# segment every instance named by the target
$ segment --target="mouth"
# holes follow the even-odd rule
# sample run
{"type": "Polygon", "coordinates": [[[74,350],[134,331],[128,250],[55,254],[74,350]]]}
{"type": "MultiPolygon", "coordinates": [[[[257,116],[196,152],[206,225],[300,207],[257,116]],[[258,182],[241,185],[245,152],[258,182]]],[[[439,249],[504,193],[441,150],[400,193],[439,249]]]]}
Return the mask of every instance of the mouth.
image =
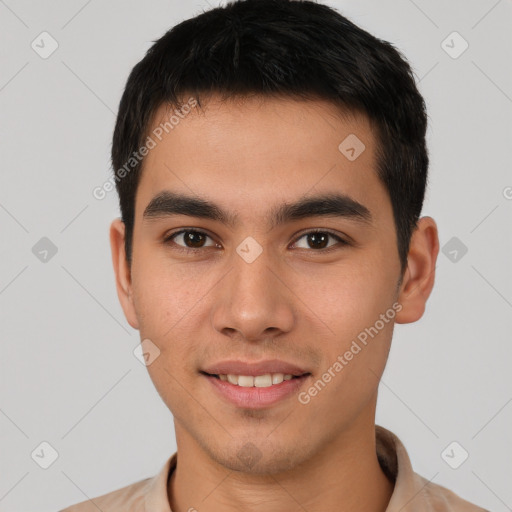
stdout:
{"type": "Polygon", "coordinates": [[[308,372],[300,375],[285,374],[281,373],[270,373],[254,376],[227,374],[211,374],[203,371],[199,371],[204,375],[241,387],[245,387],[247,388],[251,387],[264,388],[278,385],[285,381],[296,379],[301,379],[312,374],[308,372]]]}
{"type": "Polygon", "coordinates": [[[212,374],[202,371],[199,372],[210,384],[214,391],[222,400],[240,408],[251,409],[260,409],[269,407],[285,400],[298,392],[304,386],[311,376],[310,372],[299,375],[283,374],[276,373],[250,376],[227,374],[212,374]]]}

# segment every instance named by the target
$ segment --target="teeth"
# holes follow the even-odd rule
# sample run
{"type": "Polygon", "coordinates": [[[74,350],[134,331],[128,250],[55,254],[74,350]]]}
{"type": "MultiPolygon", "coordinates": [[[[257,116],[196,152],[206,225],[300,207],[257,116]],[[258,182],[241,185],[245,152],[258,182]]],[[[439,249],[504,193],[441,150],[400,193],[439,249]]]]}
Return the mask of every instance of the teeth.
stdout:
{"type": "Polygon", "coordinates": [[[238,384],[238,377],[234,375],[228,374],[227,377],[228,382],[230,382],[232,384],[238,384]]]}
{"type": "Polygon", "coordinates": [[[251,387],[255,386],[255,382],[256,378],[251,376],[244,376],[240,375],[239,377],[238,375],[238,386],[245,387],[251,387]]]}
{"type": "Polygon", "coordinates": [[[256,376],[248,376],[228,374],[229,375],[219,375],[220,380],[229,382],[229,383],[243,387],[269,387],[273,385],[282,383],[285,380],[289,380],[294,377],[290,374],[275,373],[273,374],[267,374],[256,376]]]}
{"type": "Polygon", "coordinates": [[[281,383],[284,379],[284,375],[282,374],[273,374],[271,379],[272,383],[273,384],[277,384],[281,383]]]}

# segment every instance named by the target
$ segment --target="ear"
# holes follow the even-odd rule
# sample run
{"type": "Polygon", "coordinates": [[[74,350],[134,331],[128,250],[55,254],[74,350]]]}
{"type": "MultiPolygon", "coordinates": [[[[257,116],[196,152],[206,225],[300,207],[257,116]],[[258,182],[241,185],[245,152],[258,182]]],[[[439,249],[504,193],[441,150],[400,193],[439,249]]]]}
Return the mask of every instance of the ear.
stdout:
{"type": "Polygon", "coordinates": [[[396,313],[396,323],[411,323],[420,319],[424,313],[426,302],[431,293],[434,284],[436,263],[439,250],[439,242],[437,226],[434,220],[430,217],[423,217],[418,220],[417,226],[412,235],[408,256],[407,266],[398,297],[398,301],[402,306],[402,310],[396,313]]]}
{"type": "Polygon", "coordinates": [[[112,257],[112,261],[114,269],[116,281],[116,285],[118,297],[128,323],[135,329],[139,329],[138,322],[134,306],[133,299],[131,276],[131,271],[126,259],[125,246],[125,225],[119,217],[111,223],[110,230],[110,241],[112,257]]]}

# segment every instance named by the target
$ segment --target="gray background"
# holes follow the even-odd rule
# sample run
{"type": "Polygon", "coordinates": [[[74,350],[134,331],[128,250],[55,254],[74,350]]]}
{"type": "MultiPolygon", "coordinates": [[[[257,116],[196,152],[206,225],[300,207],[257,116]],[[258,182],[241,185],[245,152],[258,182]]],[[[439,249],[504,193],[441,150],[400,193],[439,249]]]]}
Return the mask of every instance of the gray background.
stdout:
{"type": "MultiPolygon", "coordinates": [[[[144,366],[132,355],[139,335],[125,320],[116,295],[108,238],[109,221],[119,215],[115,192],[99,202],[91,193],[109,177],[109,152],[116,111],[128,73],[154,41],[176,23],[209,7],[207,3],[154,0],[143,2],[83,0],[45,2],[0,0],[0,139],[1,149],[0,226],[0,318],[1,324],[0,393],[0,511],[52,511],[154,475],[175,448],[172,417],[154,389],[144,366]],[[57,460],[45,471],[30,456],[44,440],[59,453],[57,460]],[[30,45],[46,30],[60,46],[45,60],[30,45]],[[43,263],[31,250],[45,236],[59,251],[43,263]]],[[[423,318],[417,324],[397,325],[391,356],[381,384],[377,422],[397,433],[407,447],[416,472],[495,512],[512,510],[512,444],[510,440],[512,417],[511,355],[512,309],[512,183],[510,146],[512,141],[512,0],[448,1],[401,0],[391,1],[328,1],[363,28],[395,44],[410,60],[429,108],[430,185],[423,213],[437,220],[442,248],[438,261],[436,284],[423,318]],[[458,469],[452,469],[440,455],[455,440],[470,456],[458,469]],[[441,43],[456,30],[470,46],[455,59],[463,41],[449,37],[451,57],[441,43]],[[465,255],[450,241],[468,247],[465,255]]],[[[452,461],[461,456],[459,447],[453,452],[452,461]]]]}

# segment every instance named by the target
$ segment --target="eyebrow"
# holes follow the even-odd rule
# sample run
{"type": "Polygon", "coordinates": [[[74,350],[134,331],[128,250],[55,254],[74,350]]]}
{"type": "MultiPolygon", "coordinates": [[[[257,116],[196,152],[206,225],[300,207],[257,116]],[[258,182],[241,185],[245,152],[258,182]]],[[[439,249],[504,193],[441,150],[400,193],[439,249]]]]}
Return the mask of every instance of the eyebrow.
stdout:
{"type": "MultiPolygon", "coordinates": [[[[272,208],[268,215],[268,222],[271,230],[277,226],[290,222],[312,217],[333,217],[346,218],[362,224],[371,225],[373,219],[370,211],[367,207],[346,195],[337,193],[329,193],[303,198],[293,203],[283,203],[272,208]]],[[[206,199],[166,190],[154,196],[145,208],[143,215],[143,220],[155,220],[177,215],[181,215],[218,221],[233,228],[237,225],[239,218],[238,214],[227,211],[218,205],[206,199]]]]}

